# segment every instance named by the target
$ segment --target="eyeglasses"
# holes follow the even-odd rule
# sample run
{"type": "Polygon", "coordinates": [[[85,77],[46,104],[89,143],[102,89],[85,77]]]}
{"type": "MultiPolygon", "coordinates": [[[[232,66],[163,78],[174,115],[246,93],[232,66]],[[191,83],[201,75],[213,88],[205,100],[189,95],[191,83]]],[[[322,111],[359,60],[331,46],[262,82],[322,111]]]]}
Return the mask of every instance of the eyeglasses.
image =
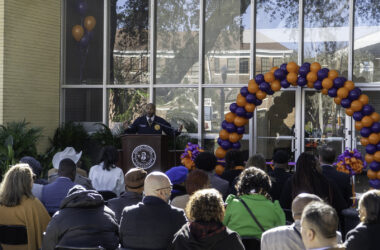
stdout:
{"type": "Polygon", "coordinates": [[[173,188],[171,184],[170,186],[156,189],[156,191],[167,189],[170,189],[172,191],[173,188]]]}

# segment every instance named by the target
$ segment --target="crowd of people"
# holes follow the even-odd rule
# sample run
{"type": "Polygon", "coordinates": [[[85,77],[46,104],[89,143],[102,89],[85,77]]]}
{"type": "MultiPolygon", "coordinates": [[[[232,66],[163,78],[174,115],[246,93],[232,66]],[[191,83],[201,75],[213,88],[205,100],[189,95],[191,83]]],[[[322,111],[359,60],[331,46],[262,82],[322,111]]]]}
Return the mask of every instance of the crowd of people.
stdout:
{"type": "Polygon", "coordinates": [[[369,190],[360,197],[358,208],[360,223],[348,232],[344,231],[343,210],[351,206],[351,187],[348,175],[337,172],[332,164],[335,158],[335,151],[327,146],[320,149],[318,157],[306,152],[299,156],[294,170],[289,168],[287,151],[277,150],[273,157],[273,167],[268,167],[262,155],[254,155],[245,161],[240,150],[227,151],[225,172],[219,177],[213,171],[218,162],[212,152],[202,152],[195,159],[196,169],[189,171],[184,166],[176,166],[165,172],[154,171],[149,173],[141,168],[130,168],[126,174],[115,165],[117,161],[117,150],[109,145],[103,149],[99,163],[91,168],[88,175],[79,167],[81,154],[70,148],[58,153],[53,159],[54,168],[50,171],[48,180],[40,179],[41,165],[35,158],[27,156],[7,171],[0,186],[0,225],[25,226],[27,234],[27,244],[15,245],[1,243],[0,249],[52,250],[57,248],[96,247],[103,249],[169,249],[173,250],[228,249],[267,249],[378,249],[376,235],[380,228],[380,190],[369,190]],[[114,193],[114,199],[104,194],[114,193]]]}

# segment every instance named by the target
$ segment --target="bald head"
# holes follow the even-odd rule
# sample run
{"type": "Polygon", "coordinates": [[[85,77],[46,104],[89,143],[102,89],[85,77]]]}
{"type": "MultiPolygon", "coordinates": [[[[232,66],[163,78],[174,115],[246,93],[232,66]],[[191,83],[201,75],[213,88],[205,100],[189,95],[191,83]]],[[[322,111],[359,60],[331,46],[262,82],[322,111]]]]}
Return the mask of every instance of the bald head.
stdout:
{"type": "Polygon", "coordinates": [[[155,196],[160,198],[166,201],[168,201],[169,198],[171,193],[171,185],[172,185],[168,177],[164,173],[156,171],[154,171],[147,175],[147,176],[144,183],[144,191],[147,197],[148,196],[155,196]]]}
{"type": "Polygon", "coordinates": [[[306,206],[307,205],[311,202],[313,201],[317,201],[322,202],[322,199],[316,195],[307,193],[301,193],[295,197],[292,203],[292,212],[294,220],[299,220],[301,217],[303,211],[306,206]]]}

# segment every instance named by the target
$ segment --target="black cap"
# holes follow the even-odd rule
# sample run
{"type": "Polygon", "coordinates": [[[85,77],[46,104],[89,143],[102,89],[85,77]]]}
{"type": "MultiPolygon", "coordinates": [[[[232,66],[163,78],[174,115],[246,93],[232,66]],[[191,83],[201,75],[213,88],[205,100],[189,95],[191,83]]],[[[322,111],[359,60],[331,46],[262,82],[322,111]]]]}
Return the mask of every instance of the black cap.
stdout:
{"type": "Polygon", "coordinates": [[[277,150],[274,154],[273,158],[273,162],[275,163],[282,164],[288,163],[289,157],[288,153],[286,151],[282,150],[277,150]]]}

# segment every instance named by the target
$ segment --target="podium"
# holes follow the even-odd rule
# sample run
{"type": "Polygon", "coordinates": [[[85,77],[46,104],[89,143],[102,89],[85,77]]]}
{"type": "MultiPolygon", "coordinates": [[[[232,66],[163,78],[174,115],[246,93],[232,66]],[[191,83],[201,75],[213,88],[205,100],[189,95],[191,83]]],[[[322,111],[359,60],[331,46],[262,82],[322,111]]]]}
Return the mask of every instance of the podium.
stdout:
{"type": "Polygon", "coordinates": [[[139,167],[144,169],[148,172],[155,171],[160,171],[164,172],[169,168],[168,163],[168,138],[166,135],[144,134],[126,134],[121,136],[123,153],[123,169],[125,173],[131,168],[135,167],[139,167]]]}

